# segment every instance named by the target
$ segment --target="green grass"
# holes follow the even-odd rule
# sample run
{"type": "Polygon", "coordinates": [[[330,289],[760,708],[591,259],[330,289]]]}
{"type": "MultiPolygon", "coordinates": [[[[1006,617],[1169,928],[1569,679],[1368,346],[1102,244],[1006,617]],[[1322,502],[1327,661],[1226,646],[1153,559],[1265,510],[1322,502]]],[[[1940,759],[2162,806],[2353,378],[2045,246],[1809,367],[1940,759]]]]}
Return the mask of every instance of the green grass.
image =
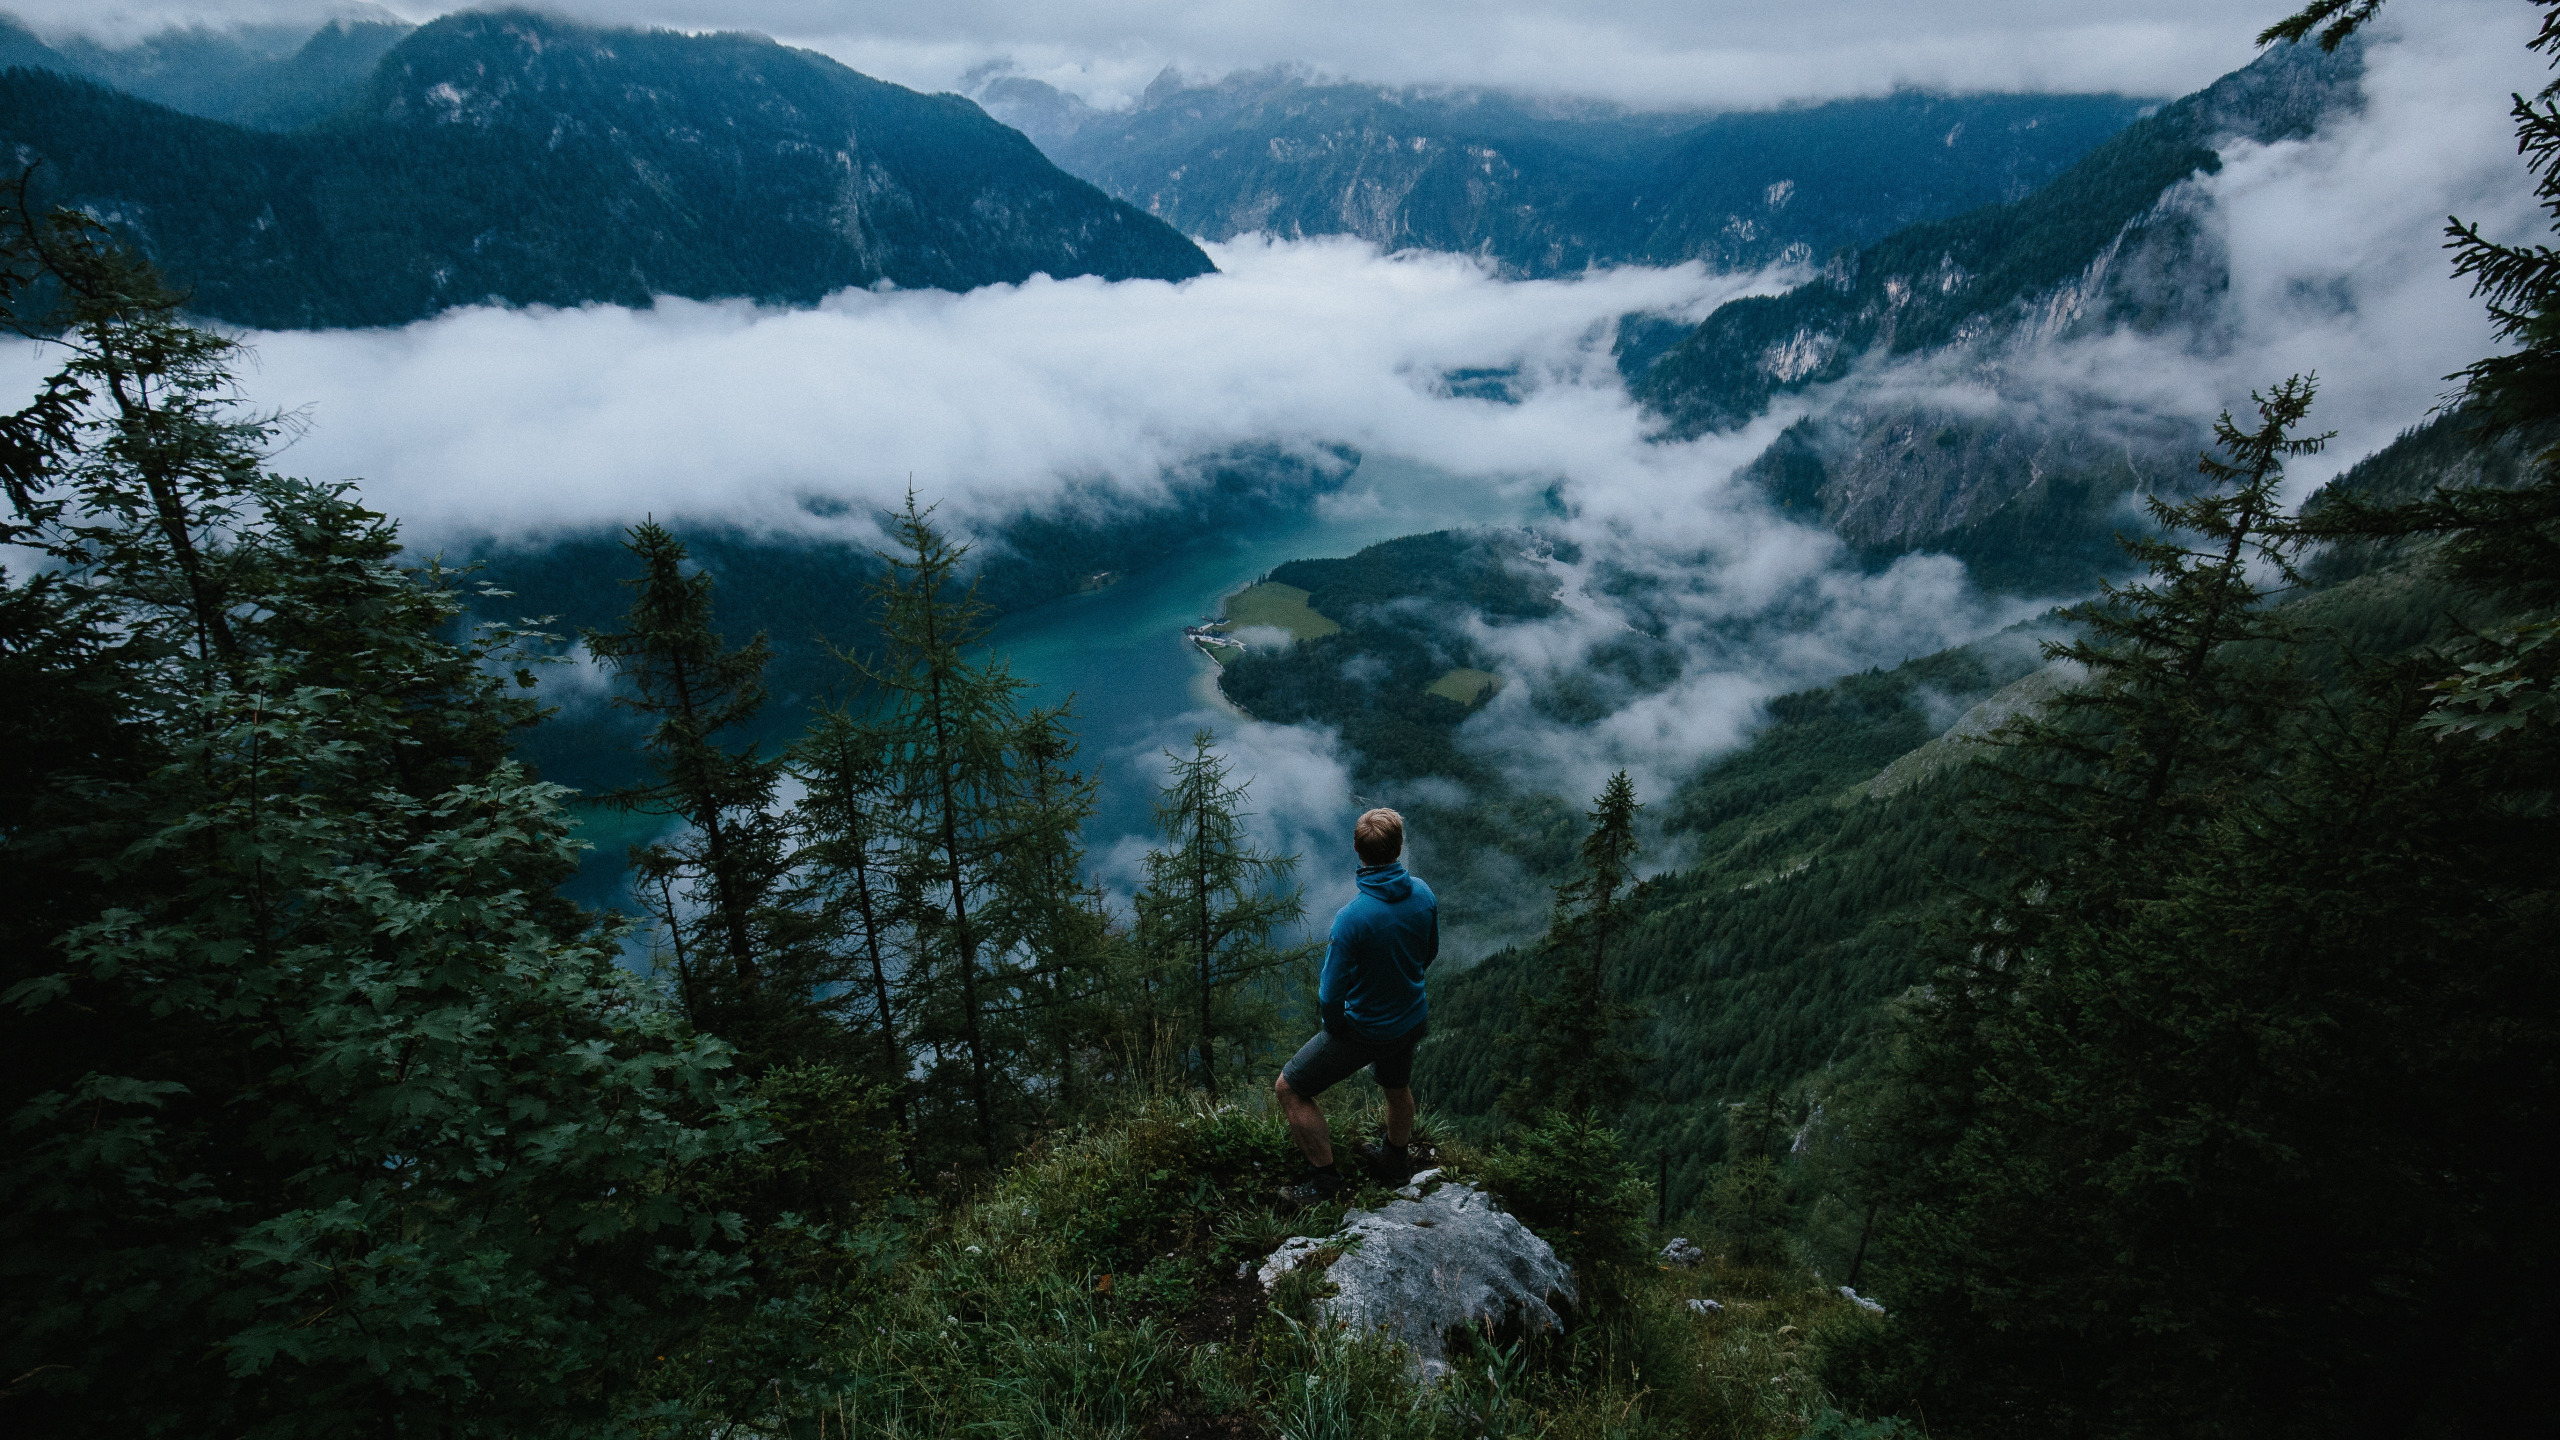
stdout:
{"type": "MultiPolygon", "coordinates": [[[[1432,1389],[1414,1387],[1392,1343],[1326,1326],[1312,1315],[1313,1279],[1270,1296],[1236,1273],[1293,1234],[1330,1234],[1342,1210],[1286,1211],[1269,1194],[1299,1163],[1265,1094],[1217,1106],[1195,1096],[1147,1101],[1118,1123],[1052,1139],[964,1205],[855,1232],[825,1289],[820,1324],[761,1325],[752,1314],[717,1325],[692,1352],[668,1356],[654,1387],[672,1436],[738,1427],[762,1435],[1131,1437],[1164,1434],[1461,1440],[1494,1435],[1570,1440],[1688,1436],[1794,1440],[1828,1407],[1813,1367],[1815,1337],[1854,1314],[1806,1273],[1731,1266],[1716,1258],[1692,1270],[1642,1265],[1603,1288],[1615,1298],[1576,1317],[1566,1333],[1508,1348],[1455,1349],[1456,1375],[1432,1389]],[[1704,1318],[1686,1308],[1690,1297],[1715,1297],[1725,1309],[1704,1318]]],[[[1345,1149],[1380,1123],[1374,1091],[1364,1085],[1326,1105],[1345,1149]]],[[[1479,1175],[1477,1155],[1424,1118],[1454,1174],[1479,1175]]]]}
{"type": "Polygon", "coordinates": [[[1450,670],[1425,687],[1425,693],[1441,696],[1461,705],[1472,707],[1501,689],[1502,677],[1490,671],[1463,667],[1450,670]]]}
{"type": "Polygon", "coordinates": [[[1309,591],[1294,586],[1264,581],[1227,598],[1224,611],[1227,623],[1233,627],[1270,627],[1288,630],[1296,641],[1310,640],[1337,633],[1342,626],[1309,606],[1309,591]]]}

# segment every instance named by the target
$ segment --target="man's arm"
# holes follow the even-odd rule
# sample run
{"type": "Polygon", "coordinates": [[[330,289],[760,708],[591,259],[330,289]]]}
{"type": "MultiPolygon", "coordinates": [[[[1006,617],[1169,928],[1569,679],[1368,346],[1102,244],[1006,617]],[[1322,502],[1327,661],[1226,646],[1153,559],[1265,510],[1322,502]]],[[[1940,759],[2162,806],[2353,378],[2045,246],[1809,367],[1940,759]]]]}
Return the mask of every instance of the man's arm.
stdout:
{"type": "Polygon", "coordinates": [[[1320,1006],[1331,1007],[1341,1002],[1348,981],[1352,962],[1349,946],[1337,927],[1335,932],[1330,938],[1319,976],[1318,997],[1320,1006]]]}
{"type": "Polygon", "coordinates": [[[1330,933],[1325,958],[1319,974],[1318,999],[1324,1029],[1330,1032],[1339,1032],[1345,1024],[1344,1007],[1353,958],[1342,915],[1337,915],[1330,933]]]}

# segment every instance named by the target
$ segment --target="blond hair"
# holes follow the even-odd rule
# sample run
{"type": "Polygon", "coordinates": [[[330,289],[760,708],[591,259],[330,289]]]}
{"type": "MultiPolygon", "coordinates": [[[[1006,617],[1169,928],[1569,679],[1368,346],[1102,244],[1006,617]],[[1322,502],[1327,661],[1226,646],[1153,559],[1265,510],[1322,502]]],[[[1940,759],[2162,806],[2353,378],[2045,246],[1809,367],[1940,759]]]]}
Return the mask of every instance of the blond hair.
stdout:
{"type": "Polygon", "coordinates": [[[1355,851],[1364,865],[1384,865],[1400,857],[1404,836],[1404,819],[1396,810],[1380,807],[1365,812],[1356,821],[1353,834],[1355,851]]]}

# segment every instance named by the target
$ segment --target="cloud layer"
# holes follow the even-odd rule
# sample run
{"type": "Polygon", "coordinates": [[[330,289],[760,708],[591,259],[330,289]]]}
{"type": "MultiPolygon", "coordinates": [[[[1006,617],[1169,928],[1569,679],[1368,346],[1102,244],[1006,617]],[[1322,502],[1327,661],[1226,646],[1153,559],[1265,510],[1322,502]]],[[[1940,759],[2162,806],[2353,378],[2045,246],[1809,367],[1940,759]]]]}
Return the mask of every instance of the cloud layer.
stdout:
{"type": "Polygon", "coordinates": [[[652,310],[465,310],[397,330],[255,334],[250,391],[266,404],[305,407],[310,429],[281,462],[311,475],[364,477],[367,494],[427,545],[623,524],[646,512],[779,532],[867,534],[868,516],[913,484],[961,517],[998,517],[1052,496],[1070,479],[1146,496],[1169,463],[1250,440],[1341,441],[1475,472],[1573,473],[1604,450],[1655,494],[1692,486],[1701,467],[1730,466],[1729,445],[1651,454],[1606,355],[1615,316],[1637,308],[1697,315],[1723,298],[1776,282],[1682,269],[1617,271],[1581,280],[1503,284],[1459,256],[1383,256],[1358,241],[1246,242],[1212,248],[1224,273],[1185,283],[1037,280],[970,292],[844,293],[809,311],[663,300],[652,310]],[[1448,369],[1513,366],[1535,390],[1520,406],[1449,397],[1439,379],[1448,369]]]}
{"type": "MultiPolygon", "coordinates": [[[[1182,284],[1039,281],[967,294],[849,292],[806,312],[666,300],[652,310],[462,311],[395,331],[257,335],[249,390],[264,404],[305,408],[310,428],[281,465],[320,477],[354,476],[426,546],[591,529],[655,515],[859,539],[866,514],[913,484],[965,522],[1044,503],[1071,483],[1148,495],[1170,463],[1245,441],[1345,442],[1469,475],[1556,479],[1582,558],[1558,570],[1575,602],[1563,618],[1484,634],[1519,677],[1468,727],[1467,741],[1559,793],[1587,797],[1611,768],[1631,766],[1648,796],[1748,732],[1766,695],[1972,637],[2018,613],[1977,597],[1952,561],[1916,556],[1878,575],[1850,569],[1828,535],[1783,521],[1730,479],[1793,415],[1690,444],[1650,444],[1607,358],[1611,321],[1630,309],[1690,314],[1779,279],[1629,268],[1572,280],[1503,283],[1461,257],[1381,254],[1357,242],[1245,240],[1212,249],[1223,273],[1182,284]],[[1680,680],[1585,727],[1556,724],[1530,705],[1535,677],[1569,671],[1639,618],[1612,594],[1630,574],[1643,580],[1644,620],[1684,654],[1680,680]],[[1451,396],[1446,371],[1517,367],[1526,396],[1517,406],[1451,396]]],[[[2478,306],[2449,276],[2437,233],[2448,210],[2521,236],[2536,218],[2504,115],[2506,94],[2543,78],[2521,46],[2533,16],[2505,0],[2394,0],[2412,38],[2375,47],[2364,114],[2311,141],[2232,149],[2222,174],[2198,183],[2200,213],[2229,253],[2232,289],[2211,343],[2121,336],[2035,351],[2016,366],[2035,402],[2067,409],[2094,395],[2138,410],[2200,418],[2295,370],[2319,370],[2327,383],[2316,422],[2345,432],[2325,463],[2296,468],[2298,491],[2426,416],[2450,370],[2490,347],[2478,306]]],[[[1114,25],[1243,64],[1294,38],[1348,46],[1445,11],[1298,8],[1294,37],[1239,7],[1077,9],[1018,17],[962,5],[925,20],[878,13],[881,32],[922,37],[1004,22],[1101,53],[1114,25]]],[[[1497,5],[1467,33],[1489,36],[1476,79],[1498,78],[1501,46],[1548,34],[1562,75],[1594,54],[1574,34],[1674,54],[1686,43],[1819,49],[1816,34],[1751,19],[1722,27],[1631,6],[1584,21],[1497,5]]],[[[1225,725],[1249,769],[1268,766],[1308,815],[1274,813],[1277,837],[1328,824],[1350,797],[1330,739],[1300,731],[1225,725]]],[[[821,9],[670,3],[660,17],[690,23],[816,24],[821,9]]],[[[1902,12],[1833,4],[1804,10],[1870,38],[1909,34],[1902,12]]],[[[1999,20],[2024,45],[2026,6],[1937,6],[1951,36],[1999,20]]],[[[2046,4],[2048,23],[2116,24],[2117,6],[2046,4]]],[[[1376,63],[1423,65],[1426,47],[1386,38],[1376,63]]],[[[5,351],[10,376],[32,376],[39,358],[5,351]]],[[[1196,717],[1179,716],[1160,739],[1178,743],[1196,717]]],[[[1865,74],[1853,46],[1839,74],[1865,74]]]]}
{"type": "MultiPolygon", "coordinates": [[[[2183,93],[2246,60],[2251,35],[2293,7],[2283,1],[2234,7],[2225,0],[2152,0],[2137,8],[2111,0],[1820,0],[1778,7],[1747,0],[1409,0],[1388,6],[1353,0],[954,0],[927,6],[876,0],[549,0],[541,7],[601,22],[757,30],[824,51],[879,77],[929,89],[948,88],[973,66],[1002,57],[1105,106],[1128,102],[1165,65],[1204,75],[1284,62],[1378,83],[1506,87],[1532,93],[1601,97],[1644,107],[1754,108],[1801,99],[1876,94],[1901,86],[1967,90],[2183,93]]],[[[18,0],[13,8],[41,28],[77,28],[127,39],[169,22],[218,24],[322,16],[338,8],[328,0],[18,0]]],[[[434,0],[395,0],[387,7],[417,20],[463,7],[434,0]]]]}

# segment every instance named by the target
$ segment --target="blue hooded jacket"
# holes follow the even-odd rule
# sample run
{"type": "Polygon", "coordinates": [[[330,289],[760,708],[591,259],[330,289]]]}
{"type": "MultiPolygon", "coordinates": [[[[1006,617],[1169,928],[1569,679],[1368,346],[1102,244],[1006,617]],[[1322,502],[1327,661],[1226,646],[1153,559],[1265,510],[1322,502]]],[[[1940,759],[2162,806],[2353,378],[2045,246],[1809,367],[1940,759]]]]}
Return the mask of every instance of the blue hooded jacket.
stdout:
{"type": "Polygon", "coordinates": [[[1406,1035],[1428,1018],[1423,975],[1437,954],[1438,938],[1436,897],[1426,884],[1408,874],[1399,862],[1361,868],[1357,876],[1358,896],[1336,913],[1317,994],[1328,1031],[1370,1041],[1390,1041],[1406,1035]]]}

